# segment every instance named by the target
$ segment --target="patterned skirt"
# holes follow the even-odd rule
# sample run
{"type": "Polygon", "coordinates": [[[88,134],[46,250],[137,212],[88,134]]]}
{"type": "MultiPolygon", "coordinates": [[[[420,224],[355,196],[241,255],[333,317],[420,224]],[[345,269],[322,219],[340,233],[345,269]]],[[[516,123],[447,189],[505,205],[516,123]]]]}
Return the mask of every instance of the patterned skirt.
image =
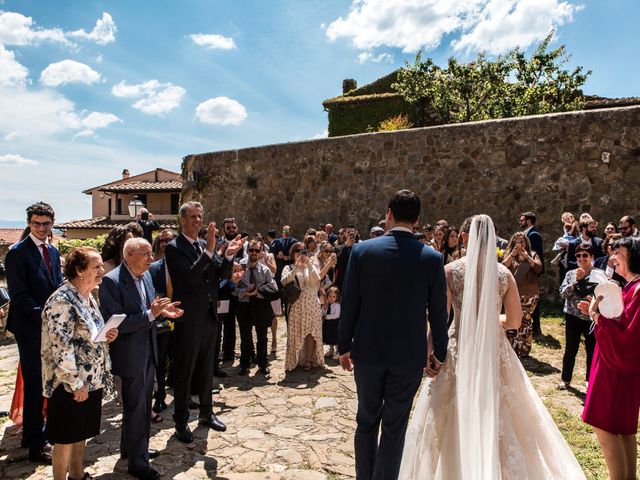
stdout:
{"type": "Polygon", "coordinates": [[[524,357],[528,356],[531,350],[533,337],[532,320],[532,315],[537,305],[539,299],[539,295],[528,296],[527,295],[520,296],[522,313],[522,319],[520,328],[506,331],[507,337],[513,349],[519,357],[524,357]]]}

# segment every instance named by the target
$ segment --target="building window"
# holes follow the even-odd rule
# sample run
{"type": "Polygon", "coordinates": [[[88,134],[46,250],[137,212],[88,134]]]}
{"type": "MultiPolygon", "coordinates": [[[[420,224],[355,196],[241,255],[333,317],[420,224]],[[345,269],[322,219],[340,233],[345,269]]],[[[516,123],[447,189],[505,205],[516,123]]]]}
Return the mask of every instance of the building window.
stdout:
{"type": "Polygon", "coordinates": [[[117,198],[116,203],[116,215],[122,215],[122,200],[121,198],[117,198]]]}
{"type": "Polygon", "coordinates": [[[171,196],[171,214],[178,214],[179,210],[180,193],[172,193],[171,196]]]}
{"type": "Polygon", "coordinates": [[[147,194],[137,194],[133,196],[136,198],[137,196],[138,200],[139,200],[144,204],[145,208],[148,208],[147,199],[147,194]]]}

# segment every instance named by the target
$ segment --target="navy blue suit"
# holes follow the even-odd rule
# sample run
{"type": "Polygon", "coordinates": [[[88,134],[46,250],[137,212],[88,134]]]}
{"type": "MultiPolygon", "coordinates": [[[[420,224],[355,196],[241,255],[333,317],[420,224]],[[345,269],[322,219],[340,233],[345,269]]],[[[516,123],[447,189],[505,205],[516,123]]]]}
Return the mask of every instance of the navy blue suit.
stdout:
{"type": "Polygon", "coordinates": [[[11,303],[7,323],[7,329],[14,334],[19,351],[24,387],[23,434],[22,443],[23,447],[39,448],[45,443],[44,428],[41,365],[41,317],[42,309],[48,298],[62,283],[59,251],[51,246],[47,246],[51,258],[52,270],[50,275],[41,253],[32,238],[28,236],[8,251],[5,262],[8,288],[11,303]]]}
{"type": "Polygon", "coordinates": [[[403,449],[405,432],[413,399],[421,381],[423,369],[427,363],[427,307],[436,358],[444,362],[448,341],[447,328],[446,283],[441,255],[414,238],[412,232],[392,231],[383,236],[353,245],[345,278],[338,333],[340,354],[350,352],[354,365],[358,397],[357,427],[355,436],[356,474],[358,479],[397,479],[403,449]],[[382,423],[382,434],[378,445],[378,432],[382,423]]]}
{"type": "MultiPolygon", "coordinates": [[[[534,226],[527,232],[527,236],[530,242],[531,249],[537,253],[542,263],[542,268],[540,275],[545,272],[544,249],[540,232],[534,226]]],[[[532,314],[532,327],[535,334],[541,332],[540,317],[540,302],[538,302],[532,314]]]]}
{"type": "MultiPolygon", "coordinates": [[[[157,335],[157,358],[156,375],[157,389],[154,396],[156,401],[160,402],[164,402],[166,398],[166,382],[167,370],[166,366],[167,358],[172,355],[173,345],[173,337],[172,332],[167,331],[157,335]]],[[[166,262],[164,258],[152,263],[149,270],[155,290],[158,295],[168,296],[167,288],[166,267],[166,262]]]]}
{"type": "Polygon", "coordinates": [[[147,301],[142,300],[132,275],[123,263],[103,277],[99,292],[101,312],[106,322],[113,314],[127,314],[118,329],[118,337],[109,347],[112,364],[112,372],[121,377],[122,385],[123,423],[121,434],[121,452],[127,454],[129,470],[143,470],[149,466],[148,446],[150,431],[150,417],[157,349],[155,327],[155,322],[149,322],[148,308],[156,295],[149,272],[145,272],[142,277],[147,301]]]}

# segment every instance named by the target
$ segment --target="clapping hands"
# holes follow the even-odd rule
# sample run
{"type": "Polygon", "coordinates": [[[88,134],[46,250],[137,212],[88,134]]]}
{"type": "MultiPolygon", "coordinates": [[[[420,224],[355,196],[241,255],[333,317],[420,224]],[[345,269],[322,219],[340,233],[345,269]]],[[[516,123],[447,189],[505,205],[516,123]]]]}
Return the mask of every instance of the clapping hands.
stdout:
{"type": "Polygon", "coordinates": [[[235,256],[236,253],[243,247],[244,243],[240,234],[231,241],[229,243],[225,252],[227,256],[235,256]]]}
{"type": "Polygon", "coordinates": [[[151,311],[154,317],[163,316],[167,318],[173,319],[181,317],[183,315],[184,311],[177,306],[181,305],[179,301],[175,302],[171,302],[170,298],[162,297],[156,297],[153,301],[151,305],[151,311]]]}

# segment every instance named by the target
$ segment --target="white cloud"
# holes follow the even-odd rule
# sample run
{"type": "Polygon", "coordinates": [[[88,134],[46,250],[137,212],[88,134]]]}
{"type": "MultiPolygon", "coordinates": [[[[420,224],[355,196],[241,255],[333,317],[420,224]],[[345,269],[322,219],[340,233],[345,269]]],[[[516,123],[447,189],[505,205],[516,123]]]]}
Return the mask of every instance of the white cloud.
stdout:
{"type": "Polygon", "coordinates": [[[196,108],[196,117],[203,123],[223,126],[228,125],[240,126],[247,117],[247,113],[245,107],[237,101],[224,96],[209,99],[199,104],[196,108]]]}
{"type": "Polygon", "coordinates": [[[203,46],[209,49],[216,49],[229,50],[237,48],[235,42],[232,37],[224,37],[223,35],[215,34],[204,34],[201,33],[197,34],[192,34],[187,36],[197,45],[203,46]]]}
{"type": "Polygon", "coordinates": [[[327,138],[328,136],[328,129],[324,129],[323,132],[314,134],[312,137],[312,139],[318,139],[327,138]]]}
{"type": "Polygon", "coordinates": [[[51,89],[28,90],[23,88],[13,87],[0,87],[0,113],[0,134],[6,139],[16,138],[15,135],[41,140],[45,138],[72,132],[86,132],[82,135],[93,134],[96,130],[105,128],[114,123],[121,122],[119,118],[110,113],[92,112],[76,112],[74,104],[64,96],[51,89]]]}
{"type": "Polygon", "coordinates": [[[452,42],[453,47],[457,50],[476,51],[485,51],[492,54],[498,54],[510,49],[517,47],[525,48],[545,37],[554,26],[558,26],[572,21],[574,13],[578,11],[583,7],[555,0],[518,0],[512,4],[496,0],[491,0],[480,14],[477,21],[472,28],[462,35],[460,39],[452,42]]]}
{"type": "Polygon", "coordinates": [[[384,62],[393,63],[393,56],[387,53],[383,53],[376,55],[370,52],[364,51],[366,52],[361,52],[358,56],[359,63],[363,64],[368,61],[376,63],[384,62]]]}
{"type": "Polygon", "coordinates": [[[60,62],[53,63],[47,66],[42,72],[40,78],[40,82],[44,85],[54,87],[70,83],[83,83],[89,85],[98,82],[102,78],[100,74],[87,65],[82,63],[67,59],[60,62]]]}
{"type": "Polygon", "coordinates": [[[155,115],[162,115],[180,106],[181,101],[187,91],[184,88],[170,83],[161,83],[156,79],[138,84],[128,84],[123,81],[117,84],[112,87],[112,94],[118,97],[125,98],[134,98],[138,99],[132,106],[146,114],[155,115]]]}
{"type": "Polygon", "coordinates": [[[117,27],[110,14],[106,12],[103,12],[102,17],[98,19],[95,26],[92,31],[88,33],[83,29],[74,31],[69,34],[72,37],[90,40],[100,45],[104,45],[115,42],[115,34],[117,30],[117,27]]]}
{"type": "Polygon", "coordinates": [[[91,32],[87,33],[83,28],[72,32],[66,32],[59,28],[41,28],[36,26],[32,18],[16,12],[0,12],[0,44],[18,46],[31,45],[46,42],[59,43],[68,46],[76,45],[72,39],[78,39],[92,41],[98,44],[103,45],[114,42],[117,28],[110,14],[103,13],[102,18],[97,20],[96,25],[91,32]]]}
{"type": "Polygon", "coordinates": [[[11,141],[15,140],[26,135],[25,133],[18,131],[10,131],[4,135],[3,140],[8,142],[11,141]]]}
{"type": "Polygon", "coordinates": [[[2,12],[0,15],[0,43],[6,45],[24,46],[39,43],[46,41],[55,42],[69,45],[70,43],[67,39],[64,32],[60,28],[47,29],[37,28],[32,18],[15,12],[2,12]]]}
{"type": "Polygon", "coordinates": [[[18,166],[37,165],[38,163],[37,161],[25,158],[20,155],[16,154],[5,154],[0,156],[0,165],[5,166],[18,166]]]}
{"type": "Polygon", "coordinates": [[[28,69],[17,61],[16,62],[14,52],[5,49],[1,43],[0,45],[0,86],[25,86],[28,82],[28,69]]]}
{"type": "Polygon", "coordinates": [[[582,8],[568,1],[556,0],[408,0],[393,2],[386,0],[352,0],[351,11],[344,17],[340,17],[329,24],[325,32],[331,41],[341,38],[349,38],[355,48],[369,52],[381,46],[399,48],[406,53],[415,52],[421,49],[433,49],[439,46],[445,35],[459,34],[461,39],[452,41],[453,48],[460,50],[478,50],[496,53],[519,46],[524,48],[541,39],[555,26],[572,21],[573,13],[582,8]]]}

